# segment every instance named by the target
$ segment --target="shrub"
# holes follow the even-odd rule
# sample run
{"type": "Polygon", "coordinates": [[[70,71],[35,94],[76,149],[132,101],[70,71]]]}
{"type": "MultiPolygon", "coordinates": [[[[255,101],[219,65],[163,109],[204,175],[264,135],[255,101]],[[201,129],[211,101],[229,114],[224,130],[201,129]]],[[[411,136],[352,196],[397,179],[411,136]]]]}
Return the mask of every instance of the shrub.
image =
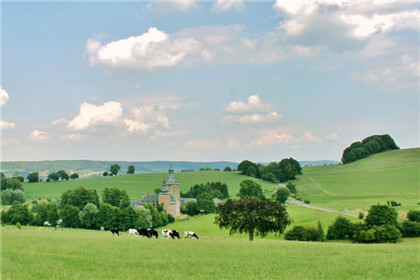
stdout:
{"type": "Polygon", "coordinates": [[[353,237],[356,242],[369,243],[383,243],[388,242],[395,243],[399,241],[402,236],[400,231],[394,226],[385,224],[380,226],[372,226],[370,229],[365,226],[359,227],[359,229],[355,231],[354,237],[353,237]]]}
{"type": "Polygon", "coordinates": [[[20,222],[17,222],[16,225],[18,229],[22,229],[22,226],[20,222]]]}
{"type": "Polygon", "coordinates": [[[305,204],[310,204],[310,200],[306,199],[304,201],[305,204]]]}
{"type": "Polygon", "coordinates": [[[286,232],[284,237],[286,241],[287,240],[309,241],[325,241],[325,235],[322,226],[318,220],[318,226],[316,227],[310,226],[306,227],[304,226],[296,225],[290,230],[286,232]]]}
{"type": "Polygon", "coordinates": [[[396,210],[386,205],[373,205],[370,209],[365,220],[367,226],[370,227],[375,226],[388,225],[397,226],[398,223],[397,220],[398,215],[396,210]]]}
{"type": "Polygon", "coordinates": [[[359,219],[363,220],[364,218],[365,217],[363,212],[359,212],[359,217],[358,215],[359,219]]]}
{"type": "Polygon", "coordinates": [[[336,240],[351,239],[353,236],[355,228],[355,227],[354,223],[353,225],[350,220],[341,216],[337,217],[333,224],[329,226],[327,233],[327,236],[326,236],[328,240],[336,240]]]}
{"type": "Polygon", "coordinates": [[[409,221],[416,222],[420,222],[420,211],[418,210],[409,210],[407,214],[407,217],[409,221]]]}
{"type": "Polygon", "coordinates": [[[14,190],[10,189],[6,189],[6,190],[1,191],[1,204],[4,205],[10,205],[15,201],[19,201],[17,202],[23,203],[27,200],[25,200],[25,195],[23,191],[19,189],[14,190]]]}
{"type": "Polygon", "coordinates": [[[296,195],[297,193],[296,185],[293,182],[289,181],[286,185],[286,186],[289,190],[291,193],[296,195]]]}
{"type": "Polygon", "coordinates": [[[404,221],[401,225],[401,230],[403,237],[420,237],[420,223],[411,221],[404,221]]]}
{"type": "Polygon", "coordinates": [[[291,193],[287,188],[279,188],[274,195],[275,200],[283,204],[287,201],[288,197],[292,194],[291,193]]]}
{"type": "MultiPolygon", "coordinates": [[[[28,206],[21,203],[17,201],[16,200],[5,214],[4,221],[4,222],[8,222],[11,224],[15,224],[18,222],[25,225],[31,223],[33,219],[33,214],[29,211],[28,206]]],[[[3,220],[3,216],[2,214],[2,218],[3,220]]]]}

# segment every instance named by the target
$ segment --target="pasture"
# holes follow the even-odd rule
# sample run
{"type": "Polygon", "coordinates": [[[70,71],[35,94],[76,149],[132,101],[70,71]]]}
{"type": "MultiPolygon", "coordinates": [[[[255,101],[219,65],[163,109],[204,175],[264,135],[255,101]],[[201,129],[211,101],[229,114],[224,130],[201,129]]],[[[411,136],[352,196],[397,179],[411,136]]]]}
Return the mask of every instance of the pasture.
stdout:
{"type": "Polygon", "coordinates": [[[418,239],[405,239],[399,244],[375,244],[371,245],[343,243],[317,243],[262,239],[251,242],[241,239],[218,239],[200,234],[200,239],[177,240],[151,239],[129,236],[124,232],[119,238],[108,232],[73,229],[66,229],[54,231],[50,228],[26,227],[20,231],[14,226],[4,226],[1,231],[1,257],[2,279],[164,279],[339,279],[416,279],[420,277],[418,239]]]}

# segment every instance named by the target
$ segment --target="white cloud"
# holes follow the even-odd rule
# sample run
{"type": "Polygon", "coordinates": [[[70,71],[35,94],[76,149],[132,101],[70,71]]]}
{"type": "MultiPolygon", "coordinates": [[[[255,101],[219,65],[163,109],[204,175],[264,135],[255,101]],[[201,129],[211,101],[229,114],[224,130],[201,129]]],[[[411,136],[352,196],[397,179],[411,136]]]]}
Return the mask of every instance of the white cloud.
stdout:
{"type": "Polygon", "coordinates": [[[314,136],[311,132],[307,131],[305,131],[303,136],[302,136],[298,139],[297,140],[298,143],[306,143],[304,144],[311,143],[319,143],[323,141],[321,138],[314,136]]]}
{"type": "Polygon", "coordinates": [[[182,62],[187,54],[199,52],[200,44],[192,38],[171,39],[167,33],[151,26],[147,32],[139,36],[133,36],[103,45],[96,41],[92,40],[88,40],[86,47],[89,57],[90,64],[93,66],[98,65],[104,65],[117,68],[140,69],[151,71],[157,68],[165,68],[172,67],[182,62]]]}
{"type": "Polygon", "coordinates": [[[241,145],[239,141],[235,139],[230,138],[228,139],[227,140],[227,145],[228,149],[233,150],[239,150],[241,147],[241,145]]]}
{"type": "Polygon", "coordinates": [[[328,133],[325,137],[326,140],[332,141],[336,141],[340,139],[339,134],[337,133],[328,133]]]}
{"type": "Polygon", "coordinates": [[[244,6],[244,1],[242,0],[217,0],[213,7],[213,11],[218,12],[218,13],[228,11],[234,9],[242,9],[244,6]]]}
{"type": "Polygon", "coordinates": [[[273,146],[283,144],[287,145],[292,144],[308,144],[319,143],[323,141],[321,138],[314,136],[310,131],[305,131],[302,136],[297,138],[289,133],[283,132],[276,130],[269,130],[265,131],[262,131],[259,136],[246,146],[250,148],[252,147],[273,146]]]}
{"type": "Polygon", "coordinates": [[[64,135],[62,138],[63,140],[73,142],[78,142],[86,140],[88,137],[88,136],[83,134],[71,133],[73,134],[64,135]]]}
{"type": "Polygon", "coordinates": [[[9,96],[6,90],[2,89],[1,85],[0,88],[0,106],[4,106],[8,101],[9,100],[9,96]]]}
{"type": "Polygon", "coordinates": [[[243,124],[250,123],[257,123],[275,121],[281,118],[282,116],[276,112],[269,112],[271,113],[264,114],[260,114],[256,113],[244,115],[243,116],[239,115],[231,115],[225,116],[223,120],[225,121],[229,121],[243,123],[243,124]]]}
{"type": "Polygon", "coordinates": [[[237,113],[256,112],[267,112],[273,108],[273,104],[264,104],[258,95],[253,95],[248,97],[248,102],[238,101],[231,102],[228,106],[227,105],[226,111],[233,113],[237,113]]]}
{"type": "Polygon", "coordinates": [[[68,128],[74,130],[86,130],[92,126],[101,125],[106,125],[115,124],[121,121],[123,111],[122,110],[122,105],[119,103],[114,101],[110,101],[105,103],[101,106],[97,106],[93,104],[86,102],[81,104],[79,113],[73,120],[68,123],[68,128]]]}
{"type": "Polygon", "coordinates": [[[38,130],[34,130],[28,138],[28,140],[32,141],[33,142],[47,142],[51,139],[50,138],[47,132],[38,130]]]}
{"type": "Polygon", "coordinates": [[[15,127],[15,123],[8,122],[6,121],[0,120],[0,129],[8,129],[13,128],[15,127]]]}
{"type": "Polygon", "coordinates": [[[172,0],[170,1],[166,0],[164,1],[158,1],[151,3],[148,4],[147,7],[152,10],[156,10],[159,13],[163,14],[180,13],[187,12],[191,10],[195,9],[199,7],[199,5],[196,1],[192,0],[181,1],[177,0],[172,0]]]}

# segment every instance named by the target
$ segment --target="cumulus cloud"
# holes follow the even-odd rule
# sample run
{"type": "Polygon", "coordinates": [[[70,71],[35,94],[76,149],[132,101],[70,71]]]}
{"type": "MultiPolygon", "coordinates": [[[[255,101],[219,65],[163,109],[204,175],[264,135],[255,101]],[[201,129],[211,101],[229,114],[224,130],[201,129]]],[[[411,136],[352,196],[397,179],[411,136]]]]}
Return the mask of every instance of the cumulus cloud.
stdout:
{"type": "Polygon", "coordinates": [[[231,102],[225,109],[230,115],[225,116],[223,119],[224,121],[244,123],[257,123],[273,121],[280,119],[282,116],[275,111],[270,112],[275,105],[269,104],[264,104],[258,95],[253,95],[248,97],[248,102],[238,101],[231,102]]]}
{"type": "Polygon", "coordinates": [[[164,0],[166,1],[158,1],[151,3],[150,3],[146,6],[151,10],[156,11],[161,14],[182,13],[195,9],[199,7],[199,5],[196,1],[192,0],[184,1],[174,0],[168,1],[164,0]]]}
{"type": "Polygon", "coordinates": [[[218,13],[228,11],[234,9],[242,9],[244,6],[244,1],[242,0],[217,0],[213,7],[213,11],[218,13]]]}
{"type": "Polygon", "coordinates": [[[197,41],[192,38],[187,38],[173,39],[165,32],[151,26],[148,32],[138,36],[132,36],[128,38],[115,41],[103,45],[99,42],[91,39],[87,41],[86,48],[91,66],[100,65],[104,65],[117,68],[140,69],[151,71],[157,68],[165,68],[172,67],[180,63],[188,53],[193,53],[198,52],[200,45],[197,41]]]}
{"type": "Polygon", "coordinates": [[[271,146],[283,144],[289,145],[287,144],[311,144],[323,142],[322,138],[316,137],[310,131],[305,131],[303,135],[299,137],[296,137],[288,133],[275,130],[269,130],[259,133],[261,134],[246,146],[250,148],[255,147],[271,146]]]}
{"type": "Polygon", "coordinates": [[[9,100],[9,96],[6,90],[2,89],[2,87],[0,87],[0,106],[4,106],[8,101],[9,100]]]}
{"type": "Polygon", "coordinates": [[[15,127],[15,123],[5,121],[1,120],[0,121],[0,129],[8,129],[13,128],[15,127]]]}
{"type": "Polygon", "coordinates": [[[50,137],[47,132],[38,130],[33,130],[33,131],[30,136],[29,134],[28,140],[34,142],[48,142],[50,139],[50,137]]]}
{"type": "Polygon", "coordinates": [[[101,125],[106,125],[118,123],[121,120],[123,111],[122,110],[122,105],[119,103],[114,101],[110,101],[105,103],[101,106],[97,106],[93,104],[87,102],[83,103],[80,107],[79,114],[72,120],[68,123],[68,128],[74,130],[85,130],[92,126],[101,125]]]}
{"type": "Polygon", "coordinates": [[[339,134],[337,133],[328,133],[325,137],[326,140],[332,141],[336,141],[340,139],[339,134]]]}

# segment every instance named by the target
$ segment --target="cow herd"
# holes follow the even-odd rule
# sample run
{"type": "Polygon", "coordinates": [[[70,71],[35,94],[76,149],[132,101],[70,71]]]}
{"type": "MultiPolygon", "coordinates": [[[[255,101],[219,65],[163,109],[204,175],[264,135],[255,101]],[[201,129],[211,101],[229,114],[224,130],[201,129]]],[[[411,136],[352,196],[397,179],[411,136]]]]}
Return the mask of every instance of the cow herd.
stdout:
{"type": "MultiPolygon", "coordinates": [[[[159,235],[158,233],[155,229],[151,228],[140,228],[136,229],[129,229],[128,231],[128,235],[131,236],[140,236],[150,238],[154,237],[158,239],[159,235]]],[[[177,230],[163,229],[161,232],[163,238],[181,239],[179,232],[177,230]]],[[[185,231],[184,234],[183,238],[194,238],[199,239],[198,235],[193,231],[185,231]]],[[[111,228],[110,231],[113,235],[120,235],[118,228],[111,228]]]]}

